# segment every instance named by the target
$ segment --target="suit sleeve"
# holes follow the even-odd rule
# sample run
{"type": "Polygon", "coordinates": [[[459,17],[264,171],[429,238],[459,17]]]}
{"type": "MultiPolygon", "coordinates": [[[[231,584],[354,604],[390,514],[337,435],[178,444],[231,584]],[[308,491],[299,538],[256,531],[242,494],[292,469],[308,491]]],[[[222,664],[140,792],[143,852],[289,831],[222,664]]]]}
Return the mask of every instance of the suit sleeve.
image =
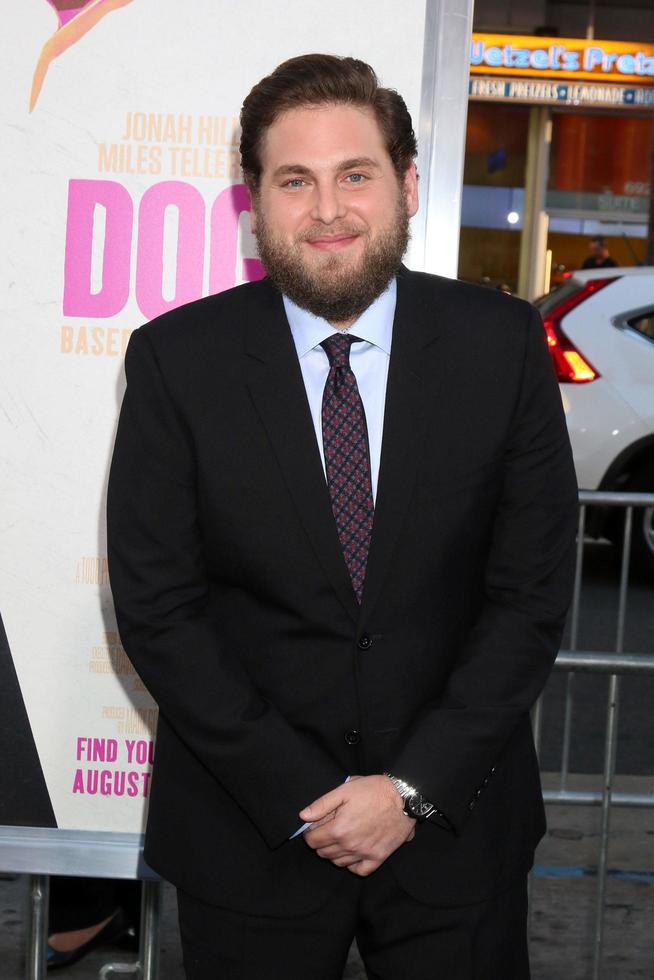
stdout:
{"type": "Polygon", "coordinates": [[[521,383],[505,453],[503,486],[495,518],[485,571],[483,607],[471,629],[442,696],[428,706],[414,724],[393,763],[392,772],[417,787],[442,811],[441,825],[458,832],[473,809],[475,793],[491,775],[503,749],[518,727],[528,721],[528,712],[543,689],[558,651],[574,579],[574,546],[577,517],[577,485],[559,388],[554,373],[540,316],[532,308],[526,334],[521,383]]]}
{"type": "Polygon", "coordinates": [[[134,332],[126,356],[127,388],[121,411],[109,480],[107,509],[109,571],[119,629],[125,650],[172,729],[253,821],[270,848],[287,840],[298,826],[298,812],[310,801],[342,782],[345,775],[339,765],[307,737],[293,728],[271,704],[260,696],[242,665],[220,639],[219,630],[208,614],[208,584],[198,517],[193,439],[182,414],[171,398],[147,331],[134,332]]]}

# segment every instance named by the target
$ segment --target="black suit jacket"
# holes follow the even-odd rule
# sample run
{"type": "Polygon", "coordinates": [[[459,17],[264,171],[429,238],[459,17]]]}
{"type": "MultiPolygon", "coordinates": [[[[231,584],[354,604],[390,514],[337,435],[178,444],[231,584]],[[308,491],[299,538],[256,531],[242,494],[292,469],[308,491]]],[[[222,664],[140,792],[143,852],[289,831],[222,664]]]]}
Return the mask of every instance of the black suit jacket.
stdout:
{"type": "Polygon", "coordinates": [[[398,286],[374,527],[362,606],[358,608],[342,556],[296,353],[279,293],[264,279],[166,313],[134,334],[126,356],[127,388],[119,425],[107,497],[110,573],[122,643],[161,709],[145,851],[149,864],[187,892],[217,905],[278,916],[316,909],[348,872],[320,859],[297,837],[298,811],[352,773],[391,772],[418,786],[447,816],[454,830],[426,824],[388,860],[403,887],[423,901],[447,905],[481,901],[529,866],[545,822],[528,713],[547,677],[556,654],[571,590],[577,489],[560,398],[539,316],[528,304],[494,291],[402,270],[398,286]]]}

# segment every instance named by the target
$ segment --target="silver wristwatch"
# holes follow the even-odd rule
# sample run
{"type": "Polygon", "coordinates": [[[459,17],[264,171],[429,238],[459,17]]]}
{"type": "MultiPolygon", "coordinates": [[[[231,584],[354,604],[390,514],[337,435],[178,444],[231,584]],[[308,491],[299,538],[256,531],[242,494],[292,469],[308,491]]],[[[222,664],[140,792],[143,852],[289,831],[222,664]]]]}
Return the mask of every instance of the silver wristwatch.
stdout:
{"type": "Polygon", "coordinates": [[[395,787],[404,802],[404,813],[408,816],[414,818],[418,822],[422,822],[428,819],[435,814],[442,816],[439,810],[415,788],[400,778],[393,775],[385,771],[384,775],[388,777],[395,787]]]}

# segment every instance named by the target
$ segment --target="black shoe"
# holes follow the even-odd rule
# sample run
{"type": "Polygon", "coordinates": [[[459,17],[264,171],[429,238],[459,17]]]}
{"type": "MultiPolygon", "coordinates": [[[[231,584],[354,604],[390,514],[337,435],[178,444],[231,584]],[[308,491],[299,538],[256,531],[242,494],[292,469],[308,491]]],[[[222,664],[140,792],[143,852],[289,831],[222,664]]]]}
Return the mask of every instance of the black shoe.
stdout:
{"type": "MultiPolygon", "coordinates": [[[[98,933],[88,941],[72,950],[64,952],[56,950],[49,945],[47,947],[47,969],[52,970],[71,965],[79,960],[94,949],[104,945],[122,944],[125,940],[127,949],[135,934],[128,921],[122,909],[118,909],[114,915],[98,933]]],[[[136,938],[136,949],[138,949],[138,938],[136,938]]]]}

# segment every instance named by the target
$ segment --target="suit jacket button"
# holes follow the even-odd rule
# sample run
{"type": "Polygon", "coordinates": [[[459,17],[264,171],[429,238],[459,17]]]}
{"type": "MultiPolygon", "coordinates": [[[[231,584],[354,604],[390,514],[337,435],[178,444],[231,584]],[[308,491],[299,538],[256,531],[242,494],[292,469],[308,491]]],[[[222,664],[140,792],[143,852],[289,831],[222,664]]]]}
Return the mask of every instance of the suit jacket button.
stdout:
{"type": "Polygon", "coordinates": [[[475,806],[475,800],[471,800],[468,805],[469,810],[473,810],[475,806]]]}
{"type": "Polygon", "coordinates": [[[345,740],[348,745],[356,745],[361,741],[361,737],[359,732],[355,730],[352,730],[345,733],[345,740]]]}
{"type": "Polygon", "coordinates": [[[372,639],[369,635],[364,633],[359,638],[357,642],[358,648],[362,650],[368,650],[372,645],[372,639]]]}

